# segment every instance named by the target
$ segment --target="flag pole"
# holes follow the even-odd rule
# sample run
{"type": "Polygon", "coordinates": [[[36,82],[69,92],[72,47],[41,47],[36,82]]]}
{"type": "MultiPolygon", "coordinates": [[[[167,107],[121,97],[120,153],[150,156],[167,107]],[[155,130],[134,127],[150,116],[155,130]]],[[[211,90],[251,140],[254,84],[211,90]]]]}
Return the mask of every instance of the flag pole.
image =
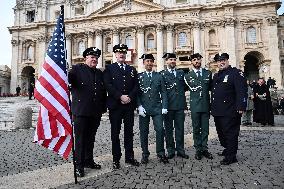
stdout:
{"type": "MultiPolygon", "coordinates": [[[[76,169],[75,156],[75,149],[74,144],[75,146],[74,140],[75,142],[74,137],[74,127],[73,123],[71,107],[71,103],[70,94],[68,96],[69,102],[70,111],[70,115],[72,130],[71,134],[72,146],[72,156],[73,166],[73,170],[75,182],[76,185],[78,182],[78,181],[76,173],[76,169]]],[[[65,27],[65,22],[64,24],[63,30],[64,34],[64,37],[65,41],[64,39],[65,51],[65,59],[67,64],[66,65],[66,70],[69,66],[69,62],[67,62],[67,53],[68,53],[66,48],[66,44],[65,27]]],[[[64,17],[64,5],[62,5],[60,6],[61,10],[61,11],[63,15],[63,19],[64,17]]],[[[69,92],[70,93],[70,89],[69,92]]],[[[67,73],[68,75],[68,72],[67,73]]]]}

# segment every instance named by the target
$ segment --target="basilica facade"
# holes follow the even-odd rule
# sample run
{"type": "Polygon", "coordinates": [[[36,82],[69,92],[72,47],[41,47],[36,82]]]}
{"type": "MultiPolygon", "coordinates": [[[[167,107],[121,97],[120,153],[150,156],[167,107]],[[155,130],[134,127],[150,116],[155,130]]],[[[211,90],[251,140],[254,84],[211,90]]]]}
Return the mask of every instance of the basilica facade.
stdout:
{"type": "Polygon", "coordinates": [[[261,77],[272,77],[276,79],[278,87],[283,88],[283,76],[280,55],[278,32],[279,17],[276,12],[281,4],[281,0],[18,0],[14,10],[15,19],[13,26],[8,28],[12,36],[11,90],[17,86],[26,87],[40,75],[42,65],[44,61],[45,53],[54,28],[55,22],[60,10],[60,5],[64,5],[67,58],[69,65],[85,62],[81,54],[87,47],[94,46],[102,50],[102,55],[99,60],[98,67],[102,69],[115,61],[112,52],[112,48],[115,44],[122,43],[126,44],[129,48],[127,55],[127,62],[137,68],[139,72],[144,71],[142,60],[138,58],[145,53],[152,53],[155,58],[155,70],[160,71],[166,68],[162,57],[165,52],[173,52],[177,54],[177,67],[185,70],[191,68],[191,63],[186,59],[190,54],[200,52],[203,57],[203,65],[214,72],[218,70],[213,58],[216,53],[227,52],[230,56],[230,64],[244,71],[247,78],[252,80],[261,77]]]}

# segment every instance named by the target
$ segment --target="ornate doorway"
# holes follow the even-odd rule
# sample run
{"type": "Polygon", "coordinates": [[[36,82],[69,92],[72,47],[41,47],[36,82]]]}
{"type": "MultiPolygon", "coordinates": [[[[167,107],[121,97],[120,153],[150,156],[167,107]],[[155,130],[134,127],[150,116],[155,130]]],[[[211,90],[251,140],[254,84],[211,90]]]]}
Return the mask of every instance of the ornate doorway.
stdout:
{"type": "Polygon", "coordinates": [[[260,70],[261,64],[262,64],[264,59],[262,54],[256,51],[251,51],[246,54],[244,58],[245,61],[244,66],[244,73],[246,78],[251,81],[253,80],[257,80],[260,76],[260,70]]]}

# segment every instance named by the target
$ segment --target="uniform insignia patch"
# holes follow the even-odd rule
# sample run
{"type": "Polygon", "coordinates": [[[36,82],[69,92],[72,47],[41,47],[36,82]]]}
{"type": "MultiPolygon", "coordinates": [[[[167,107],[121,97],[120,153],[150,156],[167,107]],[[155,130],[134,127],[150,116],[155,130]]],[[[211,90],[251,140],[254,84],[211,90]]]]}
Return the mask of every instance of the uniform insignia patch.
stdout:
{"type": "Polygon", "coordinates": [[[224,78],[223,82],[228,82],[228,76],[230,75],[226,75],[224,78]]]}

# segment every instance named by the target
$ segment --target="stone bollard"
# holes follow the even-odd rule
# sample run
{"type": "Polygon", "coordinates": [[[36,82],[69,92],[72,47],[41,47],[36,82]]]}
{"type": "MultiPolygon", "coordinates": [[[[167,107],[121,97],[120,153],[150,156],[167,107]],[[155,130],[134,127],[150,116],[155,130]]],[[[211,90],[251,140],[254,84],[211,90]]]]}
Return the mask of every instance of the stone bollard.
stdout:
{"type": "Polygon", "coordinates": [[[27,106],[21,106],[15,110],[14,117],[14,128],[17,129],[23,129],[32,127],[32,114],[33,112],[31,107],[27,106]]]}

